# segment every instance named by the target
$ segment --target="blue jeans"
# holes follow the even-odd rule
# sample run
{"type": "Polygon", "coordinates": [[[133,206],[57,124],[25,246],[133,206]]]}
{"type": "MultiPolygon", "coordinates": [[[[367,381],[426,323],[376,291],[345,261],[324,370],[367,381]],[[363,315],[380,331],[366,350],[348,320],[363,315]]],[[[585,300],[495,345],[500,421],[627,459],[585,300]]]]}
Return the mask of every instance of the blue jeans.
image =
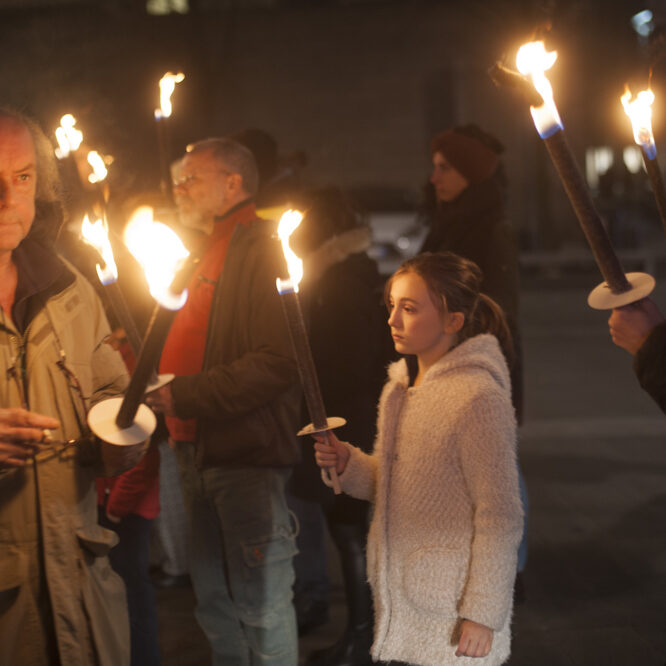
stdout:
{"type": "Polygon", "coordinates": [[[296,553],[295,532],[285,500],[285,486],[291,470],[257,467],[196,469],[194,444],[180,442],[176,446],[185,503],[190,525],[190,572],[197,601],[195,615],[210,643],[213,653],[213,664],[219,666],[296,666],[298,659],[296,619],[292,603],[292,588],[294,581],[292,558],[296,553]]]}
{"type": "Polygon", "coordinates": [[[109,552],[109,558],[112,568],[123,578],[126,588],[130,627],[131,666],[157,666],[161,663],[158,639],[158,620],[154,589],[149,574],[149,554],[151,525],[153,521],[136,514],[130,514],[122,518],[119,523],[113,523],[106,516],[104,507],[99,507],[99,524],[118,533],[119,543],[109,552]]]}

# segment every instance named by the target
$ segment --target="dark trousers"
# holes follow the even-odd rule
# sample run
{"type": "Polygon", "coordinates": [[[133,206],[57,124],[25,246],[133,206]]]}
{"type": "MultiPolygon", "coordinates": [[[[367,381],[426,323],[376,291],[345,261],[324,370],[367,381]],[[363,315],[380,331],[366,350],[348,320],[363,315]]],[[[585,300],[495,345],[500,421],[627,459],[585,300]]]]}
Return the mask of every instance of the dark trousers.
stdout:
{"type": "Polygon", "coordinates": [[[101,525],[116,532],[119,537],[119,544],[110,550],[109,559],[112,567],[122,578],[126,587],[130,626],[131,660],[132,666],[159,666],[160,661],[157,614],[154,589],[149,574],[149,561],[150,539],[152,521],[135,514],[130,514],[117,523],[109,521],[103,508],[99,507],[99,521],[101,525]]]}

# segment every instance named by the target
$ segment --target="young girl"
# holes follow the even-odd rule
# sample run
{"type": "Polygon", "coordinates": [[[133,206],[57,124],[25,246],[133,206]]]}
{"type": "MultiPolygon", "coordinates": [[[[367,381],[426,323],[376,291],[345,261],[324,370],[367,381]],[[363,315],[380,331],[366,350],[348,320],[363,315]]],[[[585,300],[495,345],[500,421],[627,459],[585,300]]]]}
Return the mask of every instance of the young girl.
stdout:
{"type": "Polygon", "coordinates": [[[515,415],[511,404],[509,372],[497,338],[507,349],[510,345],[504,316],[493,300],[478,291],[482,274],[474,263],[450,253],[425,253],[405,263],[387,282],[386,299],[390,314],[389,322],[396,350],[408,357],[389,366],[389,378],[380,397],[377,440],[371,456],[329,434],[329,441],[317,436],[316,459],[320,467],[336,467],[343,490],[354,497],[374,501],[374,512],[367,543],[368,576],[373,592],[376,616],[372,658],[377,661],[395,661],[428,666],[476,664],[488,666],[503,664],[510,654],[510,622],[517,549],[522,529],[522,512],[517,481],[515,415]]]}

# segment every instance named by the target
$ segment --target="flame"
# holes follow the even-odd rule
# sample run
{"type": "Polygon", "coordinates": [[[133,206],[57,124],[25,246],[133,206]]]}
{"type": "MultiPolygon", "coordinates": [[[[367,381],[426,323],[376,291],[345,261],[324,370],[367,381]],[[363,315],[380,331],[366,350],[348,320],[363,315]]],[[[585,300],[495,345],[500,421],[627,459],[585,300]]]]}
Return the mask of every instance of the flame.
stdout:
{"type": "Polygon", "coordinates": [[[517,67],[521,74],[530,77],[535,88],[543,98],[544,104],[539,107],[531,107],[532,116],[539,135],[543,138],[547,138],[563,127],[559,114],[554,102],[552,87],[544,72],[551,68],[557,59],[557,52],[547,52],[543,41],[526,43],[519,49],[516,60],[517,67]]]}
{"type": "Polygon", "coordinates": [[[186,290],[181,294],[173,294],[169,288],[175,275],[182,265],[189,253],[176,233],[166,225],[153,219],[153,209],[148,206],[140,206],[132,215],[124,233],[124,242],[132,254],[142,266],[152,295],[163,307],[174,310],[181,308],[187,298],[186,290]]]}
{"type": "Polygon", "coordinates": [[[155,109],[155,116],[157,120],[171,116],[172,112],[171,96],[174,91],[176,83],[182,82],[185,77],[183,73],[174,74],[171,72],[166,72],[159,82],[160,92],[160,109],[155,109]]]}
{"type": "Polygon", "coordinates": [[[83,134],[79,130],[75,128],[76,120],[71,114],[65,114],[60,121],[60,125],[55,131],[56,138],[59,145],[55,152],[57,159],[65,159],[70,153],[76,151],[79,147],[83,139],[83,134]]]}
{"type": "Polygon", "coordinates": [[[624,108],[625,112],[631,121],[636,144],[643,147],[649,159],[655,159],[656,155],[656,147],[652,130],[652,104],[655,98],[654,93],[649,89],[640,91],[632,102],[632,95],[627,85],[624,93],[621,97],[621,101],[624,108]]]}
{"type": "Polygon", "coordinates": [[[87,213],[82,220],[81,231],[84,240],[96,249],[101,256],[105,264],[104,269],[98,263],[96,267],[100,282],[105,285],[115,282],[117,280],[118,274],[112,248],[109,239],[107,223],[102,219],[98,219],[93,223],[90,222],[87,213]]]}
{"type": "Polygon", "coordinates": [[[87,160],[93,171],[88,177],[88,181],[94,184],[103,181],[106,177],[108,173],[104,159],[97,151],[90,151],[87,156],[87,160]]]}
{"type": "Polygon", "coordinates": [[[296,210],[288,210],[281,217],[278,227],[277,232],[282,244],[283,251],[287,264],[289,276],[288,280],[277,279],[277,288],[279,293],[284,293],[290,291],[298,292],[298,287],[303,275],[303,262],[293,251],[289,245],[289,239],[291,235],[300,224],[303,218],[303,214],[296,210]]]}

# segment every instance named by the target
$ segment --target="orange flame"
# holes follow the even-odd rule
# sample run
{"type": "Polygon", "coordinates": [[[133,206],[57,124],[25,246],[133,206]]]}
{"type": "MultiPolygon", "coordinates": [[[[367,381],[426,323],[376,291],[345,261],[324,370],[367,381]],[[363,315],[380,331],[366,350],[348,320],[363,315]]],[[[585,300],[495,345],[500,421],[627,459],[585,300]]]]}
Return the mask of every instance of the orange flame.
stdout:
{"type": "Polygon", "coordinates": [[[76,119],[70,114],[65,114],[60,121],[60,125],[55,131],[56,138],[59,146],[55,149],[55,154],[58,159],[64,159],[72,152],[76,151],[79,147],[83,139],[83,134],[75,127],[76,119]]]}
{"type": "Polygon", "coordinates": [[[101,219],[97,219],[94,223],[90,222],[87,213],[82,220],[81,231],[84,240],[96,249],[101,256],[105,264],[104,269],[97,263],[96,268],[100,281],[104,285],[117,281],[118,274],[112,248],[110,242],[108,232],[108,227],[105,221],[101,219]]]}
{"type": "Polygon", "coordinates": [[[160,109],[155,109],[155,117],[158,119],[170,117],[172,113],[171,95],[174,92],[176,83],[182,82],[186,76],[181,72],[174,74],[171,72],[166,72],[159,82],[160,92],[160,109]]]}
{"type": "Polygon", "coordinates": [[[544,72],[551,68],[557,59],[557,52],[547,52],[543,41],[525,43],[517,52],[516,64],[519,72],[525,76],[529,76],[535,88],[544,100],[544,104],[539,107],[531,107],[531,113],[538,132],[542,138],[546,138],[562,128],[562,123],[557,109],[554,102],[552,87],[544,72]]]}
{"type": "Polygon", "coordinates": [[[278,292],[283,293],[289,291],[297,292],[299,284],[303,276],[303,261],[294,253],[289,244],[289,239],[291,235],[300,224],[303,218],[303,214],[297,210],[288,210],[282,216],[279,223],[277,232],[282,244],[283,251],[288,268],[289,279],[285,280],[277,279],[277,286],[278,292]]]}
{"type": "Polygon", "coordinates": [[[88,177],[88,181],[94,184],[102,181],[107,177],[108,172],[104,158],[96,151],[88,151],[87,160],[93,171],[88,177]]]}
{"type": "Polygon", "coordinates": [[[152,295],[163,307],[174,310],[181,308],[187,298],[186,291],[182,295],[174,295],[169,289],[175,275],[189,254],[179,237],[170,227],[153,219],[153,209],[148,206],[141,206],[133,213],[124,233],[124,242],[143,269],[152,295]]]}
{"type": "Polygon", "coordinates": [[[637,94],[636,98],[632,100],[632,95],[628,86],[626,86],[624,94],[620,98],[626,114],[631,120],[634,137],[636,144],[643,147],[648,155],[649,159],[654,159],[656,156],[656,147],[652,130],[652,104],[655,98],[654,93],[649,89],[641,91],[637,94]]]}

